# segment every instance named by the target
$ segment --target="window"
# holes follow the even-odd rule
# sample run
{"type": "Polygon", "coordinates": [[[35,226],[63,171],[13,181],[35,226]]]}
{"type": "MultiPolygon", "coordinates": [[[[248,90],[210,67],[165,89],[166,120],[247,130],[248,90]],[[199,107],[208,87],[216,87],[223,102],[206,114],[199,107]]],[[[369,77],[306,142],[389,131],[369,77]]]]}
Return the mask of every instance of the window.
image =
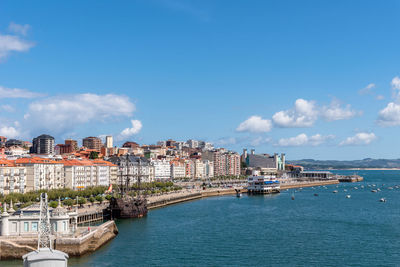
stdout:
{"type": "Polygon", "coordinates": [[[17,232],[17,224],[18,223],[14,222],[12,224],[12,232],[17,232]]]}
{"type": "Polygon", "coordinates": [[[32,222],[31,227],[33,232],[34,231],[38,231],[38,222],[32,222]]]}
{"type": "Polygon", "coordinates": [[[27,232],[29,231],[29,222],[24,222],[24,231],[27,232]]]}
{"type": "Polygon", "coordinates": [[[53,223],[53,228],[54,232],[57,232],[57,223],[55,223],[57,222],[53,223]]]}
{"type": "Polygon", "coordinates": [[[64,232],[67,231],[67,223],[65,220],[63,223],[63,230],[64,232]]]}

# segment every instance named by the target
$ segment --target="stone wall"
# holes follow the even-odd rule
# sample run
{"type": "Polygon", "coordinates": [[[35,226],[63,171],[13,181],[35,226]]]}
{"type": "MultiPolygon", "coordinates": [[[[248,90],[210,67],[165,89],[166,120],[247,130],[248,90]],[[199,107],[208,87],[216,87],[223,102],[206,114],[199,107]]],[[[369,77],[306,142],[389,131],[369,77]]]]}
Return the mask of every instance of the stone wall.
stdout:
{"type": "MultiPolygon", "coordinates": [[[[88,253],[93,252],[112,239],[118,234],[118,230],[114,221],[109,221],[97,227],[91,232],[79,237],[74,238],[58,237],[55,240],[53,248],[64,252],[70,256],[80,256],[88,253]]],[[[11,237],[0,237],[0,260],[11,259],[22,259],[22,256],[37,249],[37,238],[11,237]]]]}

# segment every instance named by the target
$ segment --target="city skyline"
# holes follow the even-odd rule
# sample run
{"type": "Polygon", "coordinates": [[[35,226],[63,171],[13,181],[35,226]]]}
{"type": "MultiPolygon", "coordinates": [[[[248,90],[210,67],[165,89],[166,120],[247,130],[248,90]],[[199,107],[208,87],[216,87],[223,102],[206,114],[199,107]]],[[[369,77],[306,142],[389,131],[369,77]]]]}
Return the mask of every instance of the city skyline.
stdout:
{"type": "Polygon", "coordinates": [[[235,1],[149,1],[118,2],[111,4],[92,1],[85,2],[49,3],[40,6],[28,1],[17,3],[5,0],[0,10],[0,135],[29,141],[41,134],[49,134],[55,137],[57,144],[68,138],[80,140],[85,137],[112,135],[116,144],[133,141],[143,144],[155,144],[160,140],[172,139],[177,140],[199,139],[240,152],[245,147],[266,153],[283,152],[291,159],[313,158],[330,159],[400,158],[394,148],[400,144],[396,137],[400,123],[400,79],[398,47],[400,39],[395,33],[399,25],[397,18],[400,5],[397,1],[378,2],[374,1],[339,1],[323,3],[317,1],[295,2],[252,1],[251,5],[235,1]]]}

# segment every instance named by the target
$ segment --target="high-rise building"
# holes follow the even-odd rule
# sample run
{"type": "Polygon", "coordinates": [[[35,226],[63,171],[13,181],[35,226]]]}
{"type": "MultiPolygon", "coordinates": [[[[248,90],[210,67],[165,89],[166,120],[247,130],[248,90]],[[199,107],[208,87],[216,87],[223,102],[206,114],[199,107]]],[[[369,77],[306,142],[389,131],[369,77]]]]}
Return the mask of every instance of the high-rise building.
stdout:
{"type": "Polygon", "coordinates": [[[106,140],[105,145],[106,148],[112,148],[113,146],[113,137],[111,136],[106,136],[106,140]]]}
{"type": "Polygon", "coordinates": [[[70,139],[66,139],[65,141],[65,145],[71,146],[71,148],[74,152],[75,151],[79,150],[78,143],[76,140],[70,139]]]}
{"type": "Polygon", "coordinates": [[[30,152],[36,154],[54,154],[55,150],[54,149],[54,137],[51,136],[46,134],[43,134],[33,139],[32,146],[30,149],[30,152]]]}
{"type": "Polygon", "coordinates": [[[102,146],[103,146],[102,143],[101,139],[97,137],[87,137],[83,139],[83,146],[89,149],[97,150],[100,151],[102,146]]]}

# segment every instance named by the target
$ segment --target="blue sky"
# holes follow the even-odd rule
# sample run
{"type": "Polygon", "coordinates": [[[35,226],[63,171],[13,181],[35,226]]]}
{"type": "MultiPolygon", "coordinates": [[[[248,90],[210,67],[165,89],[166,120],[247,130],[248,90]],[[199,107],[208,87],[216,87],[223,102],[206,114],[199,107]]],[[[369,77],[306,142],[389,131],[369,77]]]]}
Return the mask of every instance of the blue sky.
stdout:
{"type": "Polygon", "coordinates": [[[288,159],[312,158],[325,159],[398,158],[400,114],[400,68],[399,1],[201,1],[165,0],[129,1],[22,1],[4,1],[0,1],[0,135],[30,140],[34,136],[43,133],[54,134],[58,143],[69,137],[80,139],[86,136],[112,134],[120,142],[131,140],[141,143],[152,143],[169,138],[184,140],[191,138],[203,139],[239,151],[244,147],[255,147],[259,153],[286,152],[288,159]]]}

